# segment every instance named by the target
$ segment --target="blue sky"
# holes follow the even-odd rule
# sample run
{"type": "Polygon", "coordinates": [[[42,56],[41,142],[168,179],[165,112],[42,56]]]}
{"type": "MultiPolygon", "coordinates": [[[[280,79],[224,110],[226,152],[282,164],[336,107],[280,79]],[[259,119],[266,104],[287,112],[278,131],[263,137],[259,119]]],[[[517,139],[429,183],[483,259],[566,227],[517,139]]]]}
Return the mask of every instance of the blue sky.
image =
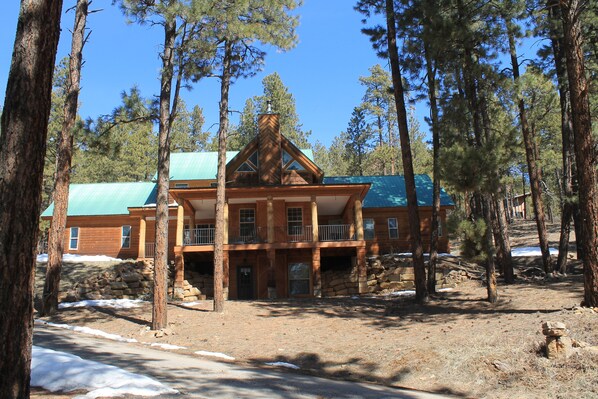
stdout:
{"type": "MultiPolygon", "coordinates": [[[[357,78],[368,75],[368,68],[377,63],[386,66],[386,61],[377,58],[366,37],[361,32],[361,15],[353,10],[354,0],[305,0],[303,6],[297,10],[300,15],[299,40],[297,47],[285,53],[268,52],[264,71],[252,78],[238,81],[232,86],[230,94],[230,109],[241,111],[246,98],[262,93],[261,79],[268,74],[278,72],[295,97],[297,109],[305,130],[312,130],[311,141],[319,140],[327,144],[346,127],[353,108],[360,103],[364,91],[357,78]]],[[[87,27],[92,30],[90,39],[84,50],[80,115],[84,118],[107,114],[120,103],[120,93],[137,84],[146,98],[159,93],[158,77],[160,62],[158,55],[163,36],[160,28],[127,24],[119,9],[108,0],[97,0],[92,3],[91,10],[103,7],[103,11],[89,15],[87,27]]],[[[12,0],[6,2],[0,15],[0,90],[4,94],[20,2],[12,0]]],[[[193,90],[184,92],[183,97],[190,109],[195,103],[203,108],[206,119],[205,127],[215,132],[218,118],[219,84],[216,79],[207,79],[194,85],[193,90]]],[[[75,14],[71,11],[62,16],[62,30],[57,59],[67,56],[70,49],[70,32],[75,14]]],[[[75,5],[75,0],[64,0],[64,11],[75,5]]],[[[422,123],[423,130],[428,127],[422,123]]]]}

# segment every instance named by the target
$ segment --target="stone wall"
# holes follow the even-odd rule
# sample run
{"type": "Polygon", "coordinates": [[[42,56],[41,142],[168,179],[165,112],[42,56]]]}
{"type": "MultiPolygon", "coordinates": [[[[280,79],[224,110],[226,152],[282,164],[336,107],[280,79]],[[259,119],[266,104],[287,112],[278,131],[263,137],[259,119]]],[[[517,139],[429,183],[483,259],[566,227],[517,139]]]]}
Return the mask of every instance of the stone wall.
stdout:
{"type": "MultiPolygon", "coordinates": [[[[411,258],[392,255],[385,255],[367,258],[367,292],[374,294],[385,294],[396,291],[415,289],[415,278],[413,268],[411,264],[411,258]]],[[[353,295],[358,293],[357,272],[357,267],[353,265],[352,269],[322,271],[322,290],[323,296],[353,295]]],[[[437,289],[453,287],[459,283],[474,277],[464,270],[457,270],[449,259],[439,259],[439,266],[436,273],[437,289]]]]}

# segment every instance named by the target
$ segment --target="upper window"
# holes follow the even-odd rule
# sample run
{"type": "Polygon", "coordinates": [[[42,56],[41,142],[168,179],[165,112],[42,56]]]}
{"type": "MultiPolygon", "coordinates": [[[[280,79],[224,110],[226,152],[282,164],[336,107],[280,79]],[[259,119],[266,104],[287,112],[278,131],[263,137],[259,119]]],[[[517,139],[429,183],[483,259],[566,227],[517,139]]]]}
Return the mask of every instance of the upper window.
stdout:
{"type": "Polygon", "coordinates": [[[389,238],[394,239],[398,238],[399,237],[398,224],[397,218],[388,218],[388,226],[389,238]]]}
{"type": "Polygon", "coordinates": [[[175,188],[188,188],[188,183],[175,183],[175,188]]]}
{"type": "Polygon", "coordinates": [[[363,219],[364,229],[364,239],[369,240],[371,240],[375,238],[375,223],[374,219],[370,218],[365,218],[367,219],[363,219]]]}
{"type": "Polygon", "coordinates": [[[255,209],[240,209],[240,234],[242,237],[255,236],[255,209]]]}
{"type": "Polygon", "coordinates": [[[289,163],[289,162],[293,160],[292,156],[287,152],[283,150],[282,155],[283,166],[284,166],[289,163]]]}
{"type": "Polygon", "coordinates": [[[287,170],[291,170],[302,171],[306,169],[299,163],[300,162],[295,161],[285,169],[287,170]]]}
{"type": "Polygon", "coordinates": [[[248,162],[244,162],[237,170],[237,172],[255,172],[255,170],[250,166],[248,162]]]}
{"type": "Polygon", "coordinates": [[[252,165],[257,167],[258,165],[258,152],[256,151],[249,156],[248,161],[251,162],[252,165]]]}
{"type": "Polygon", "coordinates": [[[295,208],[288,208],[287,211],[288,235],[298,235],[302,234],[302,229],[303,225],[302,218],[302,208],[299,207],[295,208]]]}
{"type": "Polygon", "coordinates": [[[131,226],[129,225],[123,225],[121,231],[122,229],[121,236],[121,247],[124,248],[130,248],[131,232],[131,226]]]}
{"type": "Polygon", "coordinates": [[[78,249],[79,235],[79,227],[71,227],[70,230],[69,249],[73,250],[77,250],[78,249]]]}

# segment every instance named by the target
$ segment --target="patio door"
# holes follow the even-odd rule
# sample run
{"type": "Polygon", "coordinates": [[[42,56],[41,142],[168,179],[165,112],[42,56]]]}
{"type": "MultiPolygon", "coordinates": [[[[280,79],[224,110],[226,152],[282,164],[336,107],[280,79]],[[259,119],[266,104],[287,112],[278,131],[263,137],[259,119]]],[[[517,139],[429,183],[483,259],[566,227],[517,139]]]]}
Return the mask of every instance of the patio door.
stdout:
{"type": "Polygon", "coordinates": [[[237,281],[238,299],[243,300],[254,299],[254,285],[253,266],[244,265],[242,266],[238,266],[237,271],[237,281]]]}

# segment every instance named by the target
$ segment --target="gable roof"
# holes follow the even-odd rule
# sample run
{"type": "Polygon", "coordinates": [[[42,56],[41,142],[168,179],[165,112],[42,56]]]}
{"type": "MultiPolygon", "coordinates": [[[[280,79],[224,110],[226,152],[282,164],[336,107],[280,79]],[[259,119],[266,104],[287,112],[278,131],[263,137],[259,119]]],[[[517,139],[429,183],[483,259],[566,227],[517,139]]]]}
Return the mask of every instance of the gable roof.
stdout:
{"type": "MultiPolygon", "coordinates": [[[[170,158],[170,180],[215,180],[217,175],[218,152],[199,152],[171,153],[170,158]]],[[[232,159],[236,157],[239,151],[227,151],[226,156],[226,162],[229,163],[232,159]]],[[[311,149],[305,149],[300,151],[309,159],[313,162],[313,153],[311,149]]],[[[157,180],[157,173],[153,178],[157,180]]]]}
{"type": "MultiPolygon", "coordinates": [[[[71,184],[69,190],[69,201],[67,215],[72,216],[124,215],[129,215],[128,207],[139,207],[156,202],[156,184],[151,182],[134,182],[132,183],[105,183],[83,184],[71,184]]],[[[54,209],[53,203],[40,215],[43,217],[51,217],[54,209]]]]}
{"type": "MultiPolygon", "coordinates": [[[[325,177],[323,183],[326,184],[359,183],[371,183],[371,187],[366,196],[363,203],[364,208],[407,207],[407,198],[405,186],[404,176],[400,175],[386,175],[384,176],[351,176],[325,177]]],[[[419,206],[432,206],[433,188],[433,183],[429,176],[424,174],[415,176],[417,198],[419,206]]],[[[441,206],[454,206],[452,199],[442,188],[440,197],[441,201],[441,206]]]]}

